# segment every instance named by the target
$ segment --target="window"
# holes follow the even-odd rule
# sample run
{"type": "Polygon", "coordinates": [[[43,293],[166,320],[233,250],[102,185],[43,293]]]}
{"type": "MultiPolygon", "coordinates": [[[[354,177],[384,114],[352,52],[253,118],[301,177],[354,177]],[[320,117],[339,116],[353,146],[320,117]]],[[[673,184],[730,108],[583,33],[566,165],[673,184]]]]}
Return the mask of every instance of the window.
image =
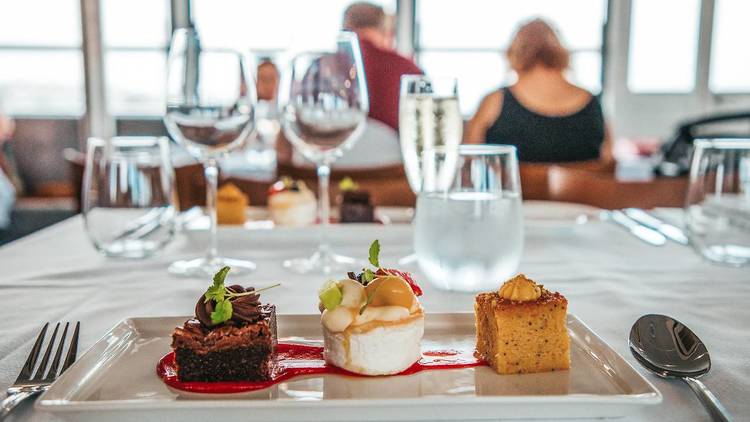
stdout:
{"type": "MultiPolygon", "coordinates": [[[[258,0],[194,0],[194,17],[200,32],[203,48],[233,48],[246,51],[251,50],[258,55],[277,56],[285,51],[324,49],[333,45],[336,34],[341,30],[343,11],[353,0],[328,0],[324,1],[288,0],[263,1],[258,0]]],[[[387,13],[395,13],[396,0],[382,0],[373,2],[382,5],[387,13]]]]}
{"type": "Polygon", "coordinates": [[[85,109],[83,74],[83,61],[81,51],[81,37],[80,8],[78,0],[0,0],[0,85],[0,105],[7,113],[17,115],[81,115],[85,109]]]}
{"type": "Polygon", "coordinates": [[[166,64],[166,56],[171,30],[168,0],[101,0],[102,32],[105,55],[104,63],[109,113],[116,115],[162,115],[164,107],[166,64]]]}
{"type": "Polygon", "coordinates": [[[571,68],[568,75],[571,81],[599,94],[601,88],[601,53],[603,28],[606,18],[606,0],[577,0],[569,1],[545,0],[509,1],[464,0],[458,3],[442,3],[418,1],[416,13],[417,36],[415,52],[419,65],[429,74],[457,76],[459,82],[460,100],[463,113],[467,115],[473,113],[482,97],[501,85],[511,83],[513,77],[504,55],[516,29],[524,21],[537,17],[544,18],[553,24],[559,32],[563,43],[571,52],[571,68]]]}
{"type": "Polygon", "coordinates": [[[633,0],[632,4],[627,86],[632,93],[688,93],[694,89],[696,71],[700,7],[700,0],[665,0],[655,1],[633,0]]]}
{"type": "Polygon", "coordinates": [[[745,93],[750,92],[750,49],[747,44],[750,39],[750,26],[747,19],[750,15],[750,3],[745,0],[716,0],[715,6],[709,84],[711,91],[717,93],[745,93]]]}

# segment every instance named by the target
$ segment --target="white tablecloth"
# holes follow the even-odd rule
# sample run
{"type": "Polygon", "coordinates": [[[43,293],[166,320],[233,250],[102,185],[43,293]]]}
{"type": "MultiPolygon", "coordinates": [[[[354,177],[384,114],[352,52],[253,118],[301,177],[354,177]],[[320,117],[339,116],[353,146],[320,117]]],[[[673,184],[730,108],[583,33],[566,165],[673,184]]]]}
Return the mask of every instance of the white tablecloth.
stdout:
{"type": "MultiPolygon", "coordinates": [[[[750,270],[718,267],[701,260],[691,249],[671,243],[661,248],[646,246],[619,228],[598,220],[569,230],[528,229],[521,271],[551,288],[563,292],[569,299],[570,309],[633,364],[626,340],[631,324],[644,313],[662,313],[672,315],[692,328],[707,344],[714,364],[705,382],[739,421],[750,419],[750,270]]],[[[85,350],[119,320],[134,316],[188,315],[208,281],[173,278],[165,272],[167,264],[177,258],[199,254],[203,246],[182,235],[159,257],[143,261],[127,262],[106,259],[96,254],[85,235],[80,217],[73,218],[0,249],[0,388],[4,389],[13,382],[43,321],[82,320],[81,350],[85,350]]],[[[269,231],[223,241],[227,253],[255,258],[260,268],[241,282],[260,286],[280,280],[284,284],[264,295],[283,313],[315,313],[317,302],[315,291],[324,277],[303,277],[286,272],[280,265],[280,258],[307,254],[314,246],[314,235],[294,242],[274,240],[269,231]]],[[[647,375],[665,397],[661,405],[626,419],[634,421],[697,421],[709,419],[688,387],[677,381],[669,382],[647,375]]],[[[403,226],[381,226],[379,236],[383,245],[382,263],[391,263],[411,250],[411,228],[403,226]]],[[[422,300],[427,312],[472,310],[472,295],[440,293],[422,281],[425,292],[422,300]]],[[[350,235],[334,241],[340,250],[365,256],[371,238],[350,235]]],[[[53,419],[26,406],[13,420],[45,421],[53,419]]],[[[415,269],[416,280],[423,279],[415,269]]]]}

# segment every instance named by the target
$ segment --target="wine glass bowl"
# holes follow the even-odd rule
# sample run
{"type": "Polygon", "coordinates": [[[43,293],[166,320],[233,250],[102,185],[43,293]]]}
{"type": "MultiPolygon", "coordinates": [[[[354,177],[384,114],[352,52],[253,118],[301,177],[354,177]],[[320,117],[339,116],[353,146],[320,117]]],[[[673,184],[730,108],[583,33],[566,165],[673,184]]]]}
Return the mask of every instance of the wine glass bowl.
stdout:
{"type": "Polygon", "coordinates": [[[284,135],[301,155],[316,165],[319,182],[318,199],[318,216],[320,232],[320,240],[317,252],[310,257],[284,261],[285,267],[300,273],[315,272],[327,273],[343,269],[356,269],[357,260],[333,253],[328,244],[326,234],[330,221],[329,179],[330,165],[356,142],[365,128],[369,106],[364,70],[358,41],[355,34],[342,31],[337,40],[336,50],[332,52],[302,53],[294,57],[282,80],[279,96],[279,106],[281,125],[284,135]]]}
{"type": "Polygon", "coordinates": [[[192,28],[180,28],[174,32],[169,52],[167,72],[167,96],[164,123],[171,137],[194,157],[203,163],[207,188],[206,210],[210,220],[209,246],[205,257],[174,262],[169,268],[171,274],[195,277],[211,276],[224,265],[232,266],[234,273],[253,271],[257,266],[251,261],[220,257],[218,253],[217,234],[216,202],[218,186],[218,160],[225,154],[242,146],[249,137],[254,127],[255,84],[249,76],[245,56],[235,51],[223,50],[203,50],[197,32],[192,28]]]}
{"type": "Polygon", "coordinates": [[[333,162],[356,141],[364,129],[368,111],[368,101],[363,69],[359,55],[358,44],[353,46],[357,40],[343,34],[338,42],[342,51],[331,53],[303,53],[295,56],[283,81],[280,94],[282,127],[285,134],[296,149],[307,159],[316,164],[333,162]]]}

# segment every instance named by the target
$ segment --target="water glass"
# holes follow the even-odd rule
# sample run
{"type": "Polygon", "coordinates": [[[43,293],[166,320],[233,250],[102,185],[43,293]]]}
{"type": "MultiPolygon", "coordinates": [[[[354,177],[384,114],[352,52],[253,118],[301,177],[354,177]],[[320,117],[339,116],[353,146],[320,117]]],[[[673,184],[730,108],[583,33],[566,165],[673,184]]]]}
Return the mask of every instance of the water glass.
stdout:
{"type": "Polygon", "coordinates": [[[750,139],[702,139],[696,141],[690,171],[690,177],[685,212],[688,235],[693,248],[704,257],[713,262],[734,266],[742,266],[750,264],[750,139]]]}
{"type": "Polygon", "coordinates": [[[503,145],[461,145],[458,150],[458,158],[455,167],[450,162],[450,154],[442,148],[424,152],[423,161],[433,163],[438,170],[455,168],[451,182],[446,184],[436,183],[434,189],[424,190],[418,194],[415,222],[415,236],[414,241],[418,264],[428,280],[439,289],[468,292],[495,289],[506,279],[515,274],[521,259],[524,239],[520,181],[515,147],[503,145]]]}
{"type": "Polygon", "coordinates": [[[169,146],[167,138],[137,137],[121,137],[108,140],[93,138],[88,140],[82,195],[82,210],[87,234],[97,250],[109,257],[130,258],[146,258],[160,250],[173,239],[175,230],[175,199],[173,193],[174,175],[170,159],[169,146]]]}

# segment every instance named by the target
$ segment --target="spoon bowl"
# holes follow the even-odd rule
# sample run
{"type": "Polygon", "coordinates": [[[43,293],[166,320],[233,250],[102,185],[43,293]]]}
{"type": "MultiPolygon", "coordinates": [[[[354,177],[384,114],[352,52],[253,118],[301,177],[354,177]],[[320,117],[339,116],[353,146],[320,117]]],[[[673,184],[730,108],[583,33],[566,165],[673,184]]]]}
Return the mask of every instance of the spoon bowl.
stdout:
{"type": "Polygon", "coordinates": [[[632,326],[629,337],[629,347],[635,359],[648,370],[661,377],[668,378],[679,378],[685,381],[696,394],[714,420],[719,421],[732,421],[731,416],[718,400],[698,378],[708,373],[711,367],[710,355],[704,343],[686,326],[673,318],[663,315],[649,314],[641,317],[632,326]]]}

